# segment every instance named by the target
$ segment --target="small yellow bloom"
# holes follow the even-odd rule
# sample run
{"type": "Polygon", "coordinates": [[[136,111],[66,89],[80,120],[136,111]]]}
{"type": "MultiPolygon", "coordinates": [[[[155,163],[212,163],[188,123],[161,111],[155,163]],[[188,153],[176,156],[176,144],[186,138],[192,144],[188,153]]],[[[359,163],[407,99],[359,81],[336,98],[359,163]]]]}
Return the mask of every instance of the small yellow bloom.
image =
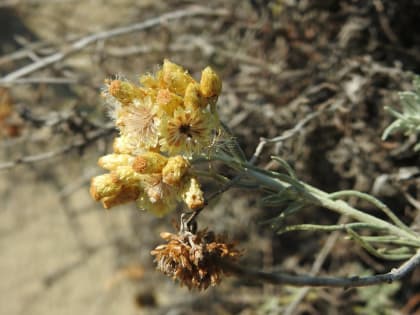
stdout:
{"type": "Polygon", "coordinates": [[[218,75],[213,71],[211,67],[206,67],[202,72],[202,74],[200,82],[200,87],[202,94],[206,97],[216,97],[220,95],[222,87],[222,83],[218,75]]]}
{"type": "Polygon", "coordinates": [[[178,185],[181,181],[181,180],[186,173],[190,167],[190,163],[184,158],[183,157],[178,155],[179,156],[170,157],[168,160],[167,164],[165,166],[162,170],[162,172],[163,182],[172,186],[178,185]]]}
{"type": "Polygon", "coordinates": [[[116,174],[105,174],[98,176],[94,177],[91,182],[90,193],[93,198],[97,201],[101,201],[105,209],[118,205],[136,200],[140,194],[140,188],[136,186],[130,185],[126,185],[120,180],[116,174]]]}
{"type": "Polygon", "coordinates": [[[105,209],[106,209],[126,203],[132,202],[137,200],[140,194],[140,190],[138,187],[132,186],[125,186],[123,185],[118,193],[115,195],[104,197],[101,201],[105,209]]]}
{"type": "Polygon", "coordinates": [[[183,194],[182,197],[186,205],[192,210],[196,210],[204,206],[205,205],[204,196],[199,184],[196,178],[192,177],[191,177],[187,183],[183,194]]]}
{"type": "Polygon", "coordinates": [[[142,98],[146,95],[142,89],[127,81],[115,80],[111,81],[106,81],[107,86],[109,94],[114,97],[124,105],[128,105],[132,103],[133,99],[142,98]]]}
{"type": "Polygon", "coordinates": [[[200,109],[206,107],[208,103],[204,98],[200,90],[200,85],[197,83],[190,83],[187,87],[185,94],[184,101],[185,108],[188,110],[188,109],[195,110],[200,109]]]}
{"type": "Polygon", "coordinates": [[[137,148],[143,148],[147,149],[156,146],[158,142],[158,132],[157,128],[159,123],[157,115],[157,108],[150,97],[145,97],[147,98],[133,100],[133,104],[130,106],[124,107],[119,114],[117,120],[117,124],[122,134],[128,137],[135,146],[137,148]]]}
{"type": "Polygon", "coordinates": [[[91,180],[90,193],[93,198],[98,201],[105,197],[114,195],[118,193],[121,188],[121,184],[117,177],[110,174],[104,174],[92,178],[91,180]]]}
{"type": "Polygon", "coordinates": [[[144,209],[149,211],[159,216],[162,216],[176,209],[176,207],[180,199],[180,194],[179,189],[175,189],[169,185],[163,182],[161,174],[154,174],[152,175],[147,175],[143,181],[144,189],[144,193],[138,198],[137,202],[137,206],[144,209]]]}
{"type": "Polygon", "coordinates": [[[156,98],[156,102],[161,110],[165,112],[165,113],[169,115],[173,115],[174,111],[178,108],[181,108],[183,105],[183,98],[171,92],[167,89],[166,88],[164,89],[160,89],[157,94],[156,98]]]}
{"type": "Polygon", "coordinates": [[[147,152],[143,154],[136,157],[132,163],[132,167],[136,172],[144,174],[161,173],[168,160],[167,158],[162,155],[158,153],[152,152],[147,152]]]}
{"type": "Polygon", "coordinates": [[[143,176],[140,174],[134,171],[130,164],[126,166],[120,166],[111,172],[111,174],[115,174],[121,182],[122,181],[125,185],[129,185],[138,186],[143,180],[143,176]]]}
{"type": "Polygon", "coordinates": [[[187,110],[179,109],[174,112],[174,116],[167,119],[161,125],[161,138],[160,143],[162,151],[166,152],[170,155],[176,155],[180,154],[190,158],[195,154],[201,153],[208,149],[212,142],[213,118],[210,113],[198,110],[187,110]]]}
{"type": "Polygon", "coordinates": [[[152,89],[157,89],[160,87],[161,75],[161,71],[158,71],[156,75],[156,77],[150,74],[146,74],[141,76],[139,80],[140,83],[147,88],[152,89]]]}
{"type": "Polygon", "coordinates": [[[184,96],[187,87],[189,83],[193,83],[194,79],[188,74],[188,72],[181,67],[173,63],[166,59],[165,59],[163,64],[162,71],[162,79],[164,86],[168,88],[171,91],[181,96],[184,96]]]}
{"type": "Polygon", "coordinates": [[[117,154],[113,153],[115,154],[109,154],[101,157],[98,161],[98,165],[103,168],[110,171],[115,170],[117,167],[131,165],[134,161],[134,157],[128,154],[117,154]]]}
{"type": "Polygon", "coordinates": [[[145,151],[141,149],[139,150],[138,150],[133,142],[133,141],[130,140],[129,136],[125,135],[121,135],[121,136],[115,138],[113,144],[113,149],[114,153],[119,154],[139,154],[145,151]]]}

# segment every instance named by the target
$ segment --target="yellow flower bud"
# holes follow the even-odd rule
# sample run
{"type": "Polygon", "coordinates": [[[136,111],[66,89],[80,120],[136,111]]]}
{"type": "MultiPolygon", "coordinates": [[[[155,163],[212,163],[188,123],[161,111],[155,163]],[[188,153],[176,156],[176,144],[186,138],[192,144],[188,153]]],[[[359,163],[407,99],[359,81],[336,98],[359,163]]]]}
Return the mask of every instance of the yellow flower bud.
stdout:
{"type": "Polygon", "coordinates": [[[162,76],[163,84],[171,91],[179,95],[183,96],[188,85],[190,83],[194,82],[193,78],[181,67],[173,63],[166,59],[165,59],[163,64],[162,71],[162,76]]]}
{"type": "Polygon", "coordinates": [[[113,170],[111,174],[115,174],[118,178],[124,185],[128,184],[129,185],[139,185],[139,181],[140,183],[143,179],[140,173],[135,172],[133,168],[129,165],[125,166],[120,166],[113,170]]]}
{"type": "Polygon", "coordinates": [[[116,169],[117,167],[122,166],[130,166],[133,162],[135,158],[132,156],[128,154],[107,154],[109,155],[102,156],[98,161],[98,165],[103,168],[111,171],[116,169]]]}
{"type": "Polygon", "coordinates": [[[167,89],[160,89],[156,97],[156,102],[162,110],[163,109],[168,115],[172,116],[173,114],[176,109],[182,107],[183,103],[183,98],[171,92],[167,89]]]}
{"type": "Polygon", "coordinates": [[[179,184],[182,178],[188,170],[190,166],[189,162],[181,156],[179,155],[177,156],[171,157],[169,158],[167,163],[163,169],[162,168],[162,172],[163,182],[169,185],[175,186],[175,185],[179,184]]]}
{"type": "Polygon", "coordinates": [[[116,206],[124,203],[131,202],[137,200],[137,199],[140,194],[140,190],[138,187],[134,186],[127,186],[123,185],[117,194],[103,198],[101,201],[104,207],[104,208],[108,209],[114,206],[116,206]]]}
{"type": "Polygon", "coordinates": [[[129,140],[130,139],[126,136],[119,136],[121,137],[116,137],[113,142],[113,149],[114,153],[119,154],[130,154],[133,152],[134,148],[134,147],[129,140]]]}
{"type": "Polygon", "coordinates": [[[203,99],[200,89],[200,85],[197,83],[190,83],[187,87],[186,92],[185,90],[184,102],[185,108],[195,110],[206,106],[207,102],[203,99]]]}
{"type": "Polygon", "coordinates": [[[101,200],[105,197],[108,197],[117,194],[121,189],[121,183],[116,175],[108,174],[104,174],[92,178],[91,180],[90,193],[93,199],[97,201],[101,200]]]}
{"type": "MultiPolygon", "coordinates": [[[[146,87],[151,89],[155,89],[159,87],[159,82],[153,75],[149,74],[144,74],[146,75],[141,76],[139,80],[142,85],[146,87]]],[[[156,75],[156,77],[159,77],[161,75],[156,75]]]]}
{"type": "Polygon", "coordinates": [[[132,165],[132,167],[135,172],[143,174],[160,173],[167,162],[167,158],[162,155],[158,153],[152,152],[147,152],[143,154],[136,157],[132,165]]]}
{"type": "Polygon", "coordinates": [[[116,98],[118,100],[124,105],[128,105],[136,98],[141,98],[145,97],[145,93],[142,89],[137,87],[133,84],[127,81],[116,80],[112,80],[107,82],[109,94],[116,98]]]}
{"type": "Polygon", "coordinates": [[[202,74],[200,82],[200,88],[203,95],[204,96],[208,98],[211,97],[217,96],[220,94],[222,87],[222,83],[218,75],[213,71],[211,67],[206,67],[202,72],[202,74]]]}
{"type": "Polygon", "coordinates": [[[193,177],[191,177],[186,186],[183,194],[182,197],[186,205],[192,210],[196,210],[204,206],[205,203],[203,193],[201,189],[198,181],[193,177]]]}

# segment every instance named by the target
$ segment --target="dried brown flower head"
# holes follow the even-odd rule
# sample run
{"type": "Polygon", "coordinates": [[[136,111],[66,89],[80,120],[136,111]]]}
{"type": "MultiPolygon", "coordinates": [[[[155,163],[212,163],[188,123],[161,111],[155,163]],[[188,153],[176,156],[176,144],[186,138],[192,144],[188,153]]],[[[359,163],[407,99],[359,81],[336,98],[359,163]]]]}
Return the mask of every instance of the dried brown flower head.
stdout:
{"type": "Polygon", "coordinates": [[[235,249],[235,243],[227,241],[225,235],[216,235],[212,232],[204,229],[194,234],[190,232],[181,230],[178,234],[174,234],[167,232],[161,233],[161,237],[168,242],[158,246],[150,252],[154,256],[157,263],[157,269],[169,276],[180,281],[181,285],[185,285],[190,289],[206,290],[210,285],[214,286],[220,283],[223,275],[229,274],[224,266],[223,262],[234,262],[242,255],[241,251],[235,249]]]}

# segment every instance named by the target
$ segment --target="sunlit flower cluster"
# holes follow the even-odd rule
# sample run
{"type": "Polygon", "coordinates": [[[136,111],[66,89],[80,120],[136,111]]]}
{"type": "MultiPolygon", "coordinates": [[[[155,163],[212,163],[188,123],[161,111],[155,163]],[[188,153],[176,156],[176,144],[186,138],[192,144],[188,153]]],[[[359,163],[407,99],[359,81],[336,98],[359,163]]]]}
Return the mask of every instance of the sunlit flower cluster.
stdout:
{"type": "Polygon", "coordinates": [[[127,202],[135,201],[140,208],[148,210],[158,215],[164,215],[175,208],[181,200],[192,210],[198,209],[204,205],[203,193],[191,167],[191,161],[196,157],[207,156],[216,145],[222,129],[214,106],[221,91],[221,81],[215,72],[209,67],[203,70],[200,82],[195,81],[183,68],[165,59],[161,69],[154,75],[147,74],[140,77],[140,84],[136,85],[126,80],[107,80],[104,94],[110,104],[111,114],[120,132],[113,145],[113,153],[100,158],[99,165],[110,173],[92,178],[90,193],[94,199],[101,202],[106,209],[127,202]]]}

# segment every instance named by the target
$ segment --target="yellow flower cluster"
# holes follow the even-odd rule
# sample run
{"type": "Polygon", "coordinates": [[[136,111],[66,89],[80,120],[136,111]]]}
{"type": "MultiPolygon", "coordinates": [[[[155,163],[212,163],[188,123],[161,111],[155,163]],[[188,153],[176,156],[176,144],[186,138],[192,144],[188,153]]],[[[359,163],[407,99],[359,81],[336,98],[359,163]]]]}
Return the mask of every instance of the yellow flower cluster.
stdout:
{"type": "Polygon", "coordinates": [[[136,201],[138,206],[159,215],[163,215],[174,209],[179,201],[185,202],[189,209],[196,210],[204,205],[204,197],[198,181],[193,174],[189,160],[206,153],[214,146],[221,131],[219,120],[215,108],[216,101],[221,91],[221,81],[215,72],[209,67],[203,70],[200,82],[195,81],[183,68],[165,59],[161,69],[154,75],[148,74],[140,77],[140,86],[124,80],[106,81],[107,89],[104,93],[111,103],[113,116],[120,133],[114,142],[113,153],[100,158],[99,165],[110,173],[92,178],[90,193],[94,199],[101,202],[106,209],[127,202],[136,201]]]}

